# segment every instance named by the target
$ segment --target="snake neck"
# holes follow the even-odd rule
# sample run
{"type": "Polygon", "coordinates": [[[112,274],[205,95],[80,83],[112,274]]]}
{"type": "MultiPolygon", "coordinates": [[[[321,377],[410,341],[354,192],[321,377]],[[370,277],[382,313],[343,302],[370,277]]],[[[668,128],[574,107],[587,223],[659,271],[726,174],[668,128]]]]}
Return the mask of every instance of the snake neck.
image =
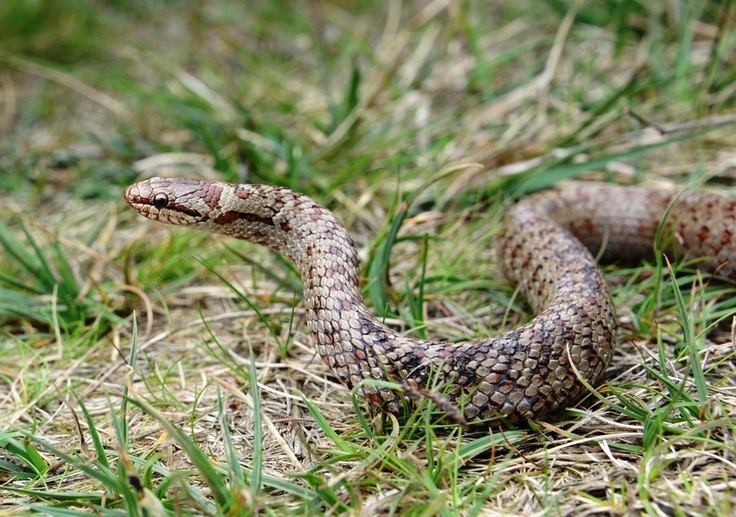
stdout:
{"type": "Polygon", "coordinates": [[[285,254],[297,266],[302,278],[307,324],[322,359],[343,384],[351,388],[359,386],[362,395],[391,412],[401,411],[402,401],[396,392],[377,387],[365,380],[402,382],[415,389],[427,385],[433,367],[452,360],[452,348],[441,346],[430,350],[430,344],[398,334],[384,325],[368,311],[361,293],[359,263],[354,242],[342,224],[328,209],[305,196],[285,189],[258,185],[238,185],[226,197],[240,201],[227,203],[239,214],[227,216],[233,220],[227,224],[218,223],[206,229],[260,244],[285,254]]]}
{"type": "MultiPolygon", "coordinates": [[[[302,276],[304,300],[308,326],[326,363],[334,369],[340,366],[333,358],[343,352],[348,355],[355,351],[357,357],[345,357],[345,363],[375,355],[370,346],[365,346],[365,329],[370,329],[371,338],[379,341],[389,347],[396,334],[371,315],[366,307],[361,293],[359,263],[354,242],[342,224],[328,209],[304,195],[279,187],[249,184],[244,185],[210,184],[209,189],[218,188],[217,201],[196,224],[198,228],[256,243],[286,255],[296,266],[302,276]]],[[[338,374],[341,380],[352,387],[359,380],[345,370],[338,374]]],[[[164,222],[183,224],[179,219],[174,221],[159,217],[164,222]]],[[[182,200],[182,192],[177,192],[178,199],[182,200]]]]}
{"type": "Polygon", "coordinates": [[[239,185],[231,196],[241,200],[236,211],[240,214],[227,225],[217,224],[208,229],[263,245],[285,254],[296,266],[302,277],[307,324],[320,356],[342,383],[351,388],[361,384],[361,393],[375,403],[395,413],[400,411],[401,399],[396,393],[363,382],[367,379],[400,382],[409,379],[411,370],[416,375],[407,382],[415,389],[427,381],[427,370],[420,348],[422,343],[398,334],[384,325],[368,311],[361,293],[359,263],[354,242],[342,224],[329,210],[307,197],[285,189],[255,185],[239,185]]]}

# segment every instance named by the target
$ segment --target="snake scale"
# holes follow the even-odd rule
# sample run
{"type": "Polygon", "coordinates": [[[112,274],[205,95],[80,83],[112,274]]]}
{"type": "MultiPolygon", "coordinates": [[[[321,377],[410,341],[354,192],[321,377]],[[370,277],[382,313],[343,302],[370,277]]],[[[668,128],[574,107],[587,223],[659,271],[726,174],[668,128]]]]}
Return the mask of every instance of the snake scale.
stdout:
{"type": "MultiPolygon", "coordinates": [[[[672,203],[665,225],[669,257],[704,257],[697,267],[734,279],[736,272],[736,201],[705,192],[687,192],[677,199],[675,191],[638,187],[586,186],[538,194],[522,200],[509,210],[497,250],[508,278],[516,282],[537,316],[525,325],[492,338],[460,343],[429,342],[402,335],[387,327],[368,312],[361,294],[359,266],[353,241],[338,219],[327,209],[306,196],[284,188],[252,184],[233,184],[185,179],[155,178],[129,186],[123,195],[132,208],[149,219],[214,232],[261,244],[289,256],[302,275],[307,323],[321,357],[343,384],[351,388],[368,379],[398,382],[407,387],[403,393],[438,388],[445,399],[460,406],[467,421],[504,417],[511,422],[539,418],[556,409],[573,404],[585,391],[582,380],[595,385],[611,359],[615,343],[616,317],[608,288],[592,254],[604,247],[603,259],[651,257],[657,229],[672,203]]],[[[388,412],[402,412],[402,393],[363,382],[359,393],[388,412]]]]}

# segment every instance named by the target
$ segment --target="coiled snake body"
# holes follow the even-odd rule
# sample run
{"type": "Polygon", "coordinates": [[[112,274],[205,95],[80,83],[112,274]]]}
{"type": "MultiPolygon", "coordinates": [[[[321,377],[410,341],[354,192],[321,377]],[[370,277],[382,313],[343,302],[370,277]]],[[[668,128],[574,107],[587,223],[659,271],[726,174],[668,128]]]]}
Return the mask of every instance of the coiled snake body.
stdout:
{"type": "MultiPolygon", "coordinates": [[[[636,187],[588,187],[546,192],[521,201],[511,208],[499,244],[499,255],[509,278],[517,283],[537,315],[530,323],[493,338],[461,343],[436,343],[405,337],[388,328],[369,313],[362,298],[357,257],[353,242],[342,225],[329,210],[303,195],[284,188],[249,184],[239,185],[183,179],[154,178],[128,187],[124,195],[130,206],[145,217],[166,223],[193,227],[254,242],[286,254],[301,272],[308,326],[322,358],[344,385],[352,388],[366,379],[391,380],[418,391],[438,385],[447,399],[460,403],[466,420],[491,419],[500,415],[511,421],[536,418],[575,402],[584,391],[584,382],[595,384],[612,358],[617,321],[609,291],[592,254],[605,245],[604,259],[623,257],[631,260],[652,255],[655,234],[676,192],[636,187]]],[[[673,236],[667,252],[683,257],[705,257],[699,267],[735,278],[736,262],[736,202],[727,198],[700,192],[687,192],[675,201],[665,223],[665,235],[673,236]]],[[[361,393],[386,411],[397,413],[402,409],[400,393],[370,384],[362,384],[361,393]]]]}

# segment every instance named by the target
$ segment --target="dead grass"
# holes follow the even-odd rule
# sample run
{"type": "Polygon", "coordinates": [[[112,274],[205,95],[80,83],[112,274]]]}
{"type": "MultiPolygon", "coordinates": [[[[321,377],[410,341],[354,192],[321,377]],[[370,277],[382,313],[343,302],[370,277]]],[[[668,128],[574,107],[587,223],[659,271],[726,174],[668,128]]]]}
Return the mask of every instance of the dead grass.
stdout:
{"type": "MultiPolygon", "coordinates": [[[[521,194],[571,178],[680,185],[692,178],[731,190],[735,168],[733,6],[726,4],[603,4],[575,1],[556,14],[555,2],[497,6],[440,0],[371,6],[342,2],[294,4],[221,2],[99,11],[117,22],[116,39],[103,45],[106,61],[90,58],[65,68],[30,59],[39,45],[0,54],[1,212],[15,238],[30,249],[60,243],[88,317],[75,322],[53,305],[55,292],[34,293],[56,317],[48,321],[2,315],[0,345],[0,513],[39,511],[49,514],[96,513],[436,515],[732,515],[735,498],[733,286],[680,275],[685,305],[678,308],[665,270],[662,294],[656,292],[657,266],[607,269],[622,320],[617,353],[604,383],[579,406],[518,429],[464,430],[434,420],[428,402],[399,420],[379,415],[337,383],[315,352],[306,329],[294,272],[266,250],[147,223],[123,206],[120,190],[139,176],[168,173],[281,184],[308,193],[333,209],[355,237],[366,276],[375,265],[403,200],[415,196],[391,250],[388,283],[366,278],[367,299],[397,330],[455,341],[495,334],[530,317],[510,286],[504,285],[492,249],[506,205],[521,194]],[[425,294],[420,319],[409,310],[422,282],[425,294]],[[248,299],[249,305],[202,263],[214,269],[248,299]],[[703,377],[694,374],[689,346],[703,366],[703,377]],[[424,236],[429,247],[422,277],[424,236]],[[27,236],[13,217],[26,221],[27,236]]],[[[25,282],[34,275],[0,252],[0,271],[25,282]]]]}

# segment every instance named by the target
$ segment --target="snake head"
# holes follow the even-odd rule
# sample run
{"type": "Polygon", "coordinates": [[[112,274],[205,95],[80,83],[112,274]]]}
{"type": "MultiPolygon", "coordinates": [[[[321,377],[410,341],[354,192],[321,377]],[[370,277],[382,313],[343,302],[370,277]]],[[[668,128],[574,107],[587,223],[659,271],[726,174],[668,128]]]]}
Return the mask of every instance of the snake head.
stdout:
{"type": "Polygon", "coordinates": [[[213,212],[218,208],[222,189],[214,182],[201,181],[192,179],[151,178],[151,179],[134,184],[125,189],[124,196],[127,203],[137,212],[147,218],[165,223],[188,226],[198,225],[207,221],[213,212]]]}

